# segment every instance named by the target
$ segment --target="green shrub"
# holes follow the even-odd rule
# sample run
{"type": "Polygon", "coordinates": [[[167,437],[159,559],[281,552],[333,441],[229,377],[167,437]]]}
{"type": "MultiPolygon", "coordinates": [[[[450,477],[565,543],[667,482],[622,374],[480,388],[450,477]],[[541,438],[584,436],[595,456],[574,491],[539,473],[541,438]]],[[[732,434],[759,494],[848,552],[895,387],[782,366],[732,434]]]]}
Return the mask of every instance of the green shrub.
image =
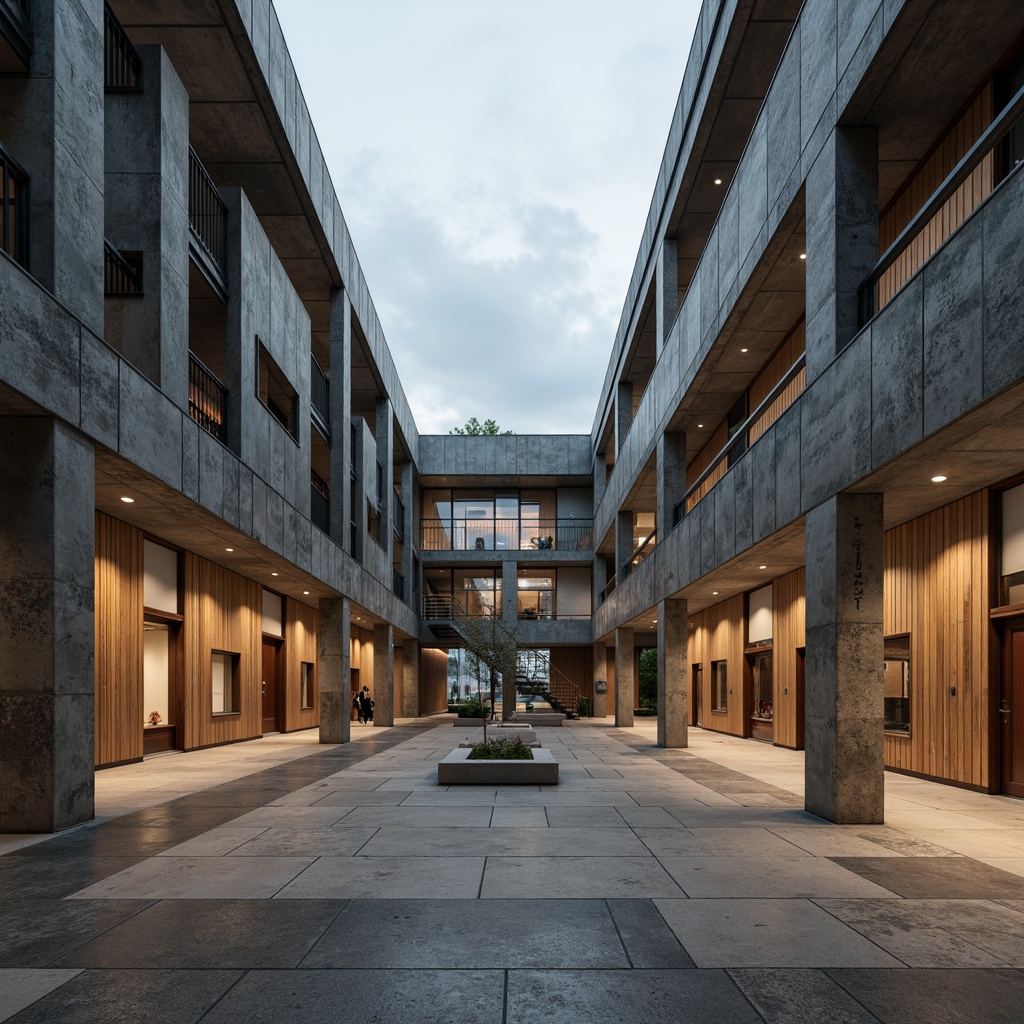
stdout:
{"type": "Polygon", "coordinates": [[[593,717],[594,711],[594,703],[593,699],[587,696],[580,696],[577,701],[577,713],[580,718],[587,717],[593,717]]]}
{"type": "Polygon", "coordinates": [[[653,713],[657,708],[657,649],[649,648],[641,651],[639,657],[639,670],[638,691],[640,709],[650,709],[653,713]]]}
{"type": "Polygon", "coordinates": [[[458,718],[482,718],[486,717],[487,709],[487,701],[482,701],[477,695],[472,695],[458,708],[458,718]]]}
{"type": "Polygon", "coordinates": [[[524,744],[520,737],[511,738],[505,737],[500,737],[489,741],[477,744],[472,748],[468,756],[469,760],[485,759],[518,760],[533,760],[532,750],[524,744]]]}

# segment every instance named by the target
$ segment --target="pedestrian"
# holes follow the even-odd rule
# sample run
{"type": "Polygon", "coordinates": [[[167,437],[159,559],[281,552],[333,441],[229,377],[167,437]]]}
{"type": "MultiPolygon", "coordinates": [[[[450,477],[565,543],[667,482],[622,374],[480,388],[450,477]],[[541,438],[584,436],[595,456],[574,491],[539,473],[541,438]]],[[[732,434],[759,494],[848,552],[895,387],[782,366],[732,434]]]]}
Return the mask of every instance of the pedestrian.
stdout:
{"type": "Polygon", "coordinates": [[[356,714],[357,720],[361,725],[363,722],[363,716],[361,699],[361,693],[357,693],[353,695],[352,703],[357,715],[356,714]]]}
{"type": "Polygon", "coordinates": [[[368,724],[373,722],[375,702],[372,700],[368,700],[366,710],[364,713],[367,719],[368,724]]]}
{"type": "Polygon", "coordinates": [[[358,695],[360,712],[360,719],[363,724],[369,724],[372,720],[372,703],[368,687],[364,686],[358,695]]]}

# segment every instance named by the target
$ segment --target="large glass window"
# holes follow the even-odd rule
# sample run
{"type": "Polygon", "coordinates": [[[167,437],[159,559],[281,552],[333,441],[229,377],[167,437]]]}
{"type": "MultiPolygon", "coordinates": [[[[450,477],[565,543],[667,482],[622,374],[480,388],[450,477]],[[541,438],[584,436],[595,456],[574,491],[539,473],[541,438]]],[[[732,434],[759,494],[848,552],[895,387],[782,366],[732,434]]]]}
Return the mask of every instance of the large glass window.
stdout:
{"type": "Polygon", "coordinates": [[[469,570],[453,570],[453,592],[467,615],[474,616],[501,616],[501,599],[500,580],[494,570],[467,569],[469,570]]]}
{"type": "Polygon", "coordinates": [[[884,642],[884,727],[885,731],[910,733],[911,663],[910,640],[909,634],[886,638],[884,642]]]}
{"type": "Polygon", "coordinates": [[[772,651],[755,653],[752,657],[752,682],[753,692],[752,717],[765,721],[771,721],[773,717],[773,705],[774,697],[772,663],[772,651]]]}
{"type": "Polygon", "coordinates": [[[549,573],[545,574],[520,569],[518,576],[518,590],[517,601],[519,618],[529,620],[554,618],[555,610],[555,577],[549,573]]]}
{"type": "Polygon", "coordinates": [[[728,687],[727,676],[727,660],[713,661],[711,665],[712,673],[712,710],[723,712],[727,710],[728,687]]]}
{"type": "Polygon", "coordinates": [[[173,703],[171,697],[172,636],[170,626],[165,622],[146,620],[143,627],[143,714],[145,726],[169,725],[173,723],[173,703]]]}

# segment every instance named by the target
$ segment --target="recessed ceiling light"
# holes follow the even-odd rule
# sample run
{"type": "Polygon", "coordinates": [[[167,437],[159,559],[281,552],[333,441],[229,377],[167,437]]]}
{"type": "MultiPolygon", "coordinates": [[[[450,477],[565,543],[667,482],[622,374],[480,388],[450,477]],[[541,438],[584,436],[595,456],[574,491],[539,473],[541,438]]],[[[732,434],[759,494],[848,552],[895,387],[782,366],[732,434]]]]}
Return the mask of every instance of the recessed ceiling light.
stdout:
{"type": "Polygon", "coordinates": [[[714,183],[717,187],[718,186],[722,184],[722,179],[718,178],[716,178],[715,180],[714,178],[714,183]]]}
{"type": "Polygon", "coordinates": [[[308,590],[304,590],[303,593],[305,595],[309,595],[310,592],[308,590]]]}
{"type": "Polygon", "coordinates": [[[698,429],[702,429],[704,428],[704,424],[702,423],[700,423],[697,425],[698,429]]]}
{"type": "Polygon", "coordinates": [[[748,348],[741,348],[741,353],[746,353],[748,352],[748,348]]]}
{"type": "Polygon", "coordinates": [[[720,593],[717,591],[713,591],[711,595],[716,596],[720,593]]]}
{"type": "Polygon", "coordinates": [[[130,504],[135,502],[134,498],[126,496],[122,496],[119,501],[130,504]]]}
{"type": "Polygon", "coordinates": [[[652,622],[653,624],[657,624],[658,620],[657,619],[653,619],[652,622]]]}
{"type": "Polygon", "coordinates": [[[271,573],[272,576],[276,577],[280,574],[276,571],[271,573]]]}
{"type": "Polygon", "coordinates": [[[761,564],[758,568],[762,570],[767,569],[767,565],[761,564]]]}
{"type": "Polygon", "coordinates": [[[947,480],[947,476],[943,475],[936,475],[931,478],[931,482],[938,483],[944,482],[947,480]]]}
{"type": "Polygon", "coordinates": [[[806,258],[807,258],[805,253],[803,253],[798,257],[802,260],[806,260],[806,258]]]}
{"type": "Polygon", "coordinates": [[[231,547],[226,547],[225,550],[226,552],[230,553],[234,551],[235,550],[231,547]]]}

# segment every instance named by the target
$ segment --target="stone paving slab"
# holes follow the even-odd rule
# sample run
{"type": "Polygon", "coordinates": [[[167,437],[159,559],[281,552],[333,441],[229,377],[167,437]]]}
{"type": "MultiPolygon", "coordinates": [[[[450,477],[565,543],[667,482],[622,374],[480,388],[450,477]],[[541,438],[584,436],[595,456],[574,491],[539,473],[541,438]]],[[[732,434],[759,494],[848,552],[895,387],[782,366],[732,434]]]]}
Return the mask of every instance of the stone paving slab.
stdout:
{"type": "Polygon", "coordinates": [[[0,1021],[7,1020],[23,1009],[38,1001],[76,976],[81,971],[64,969],[0,968],[0,1021]]]}
{"type": "Polygon", "coordinates": [[[681,889],[654,857],[588,857],[583,861],[578,855],[559,857],[489,857],[480,896],[488,899],[513,897],[523,892],[533,891],[541,884],[550,899],[627,898],[651,898],[682,895],[681,889]]]}
{"type": "MultiPolygon", "coordinates": [[[[373,858],[321,856],[291,882],[283,886],[275,896],[280,899],[365,898],[439,899],[463,900],[477,898],[484,867],[484,857],[377,857],[373,858]]],[[[235,862],[259,864],[258,860],[239,858],[235,862]]]]}

